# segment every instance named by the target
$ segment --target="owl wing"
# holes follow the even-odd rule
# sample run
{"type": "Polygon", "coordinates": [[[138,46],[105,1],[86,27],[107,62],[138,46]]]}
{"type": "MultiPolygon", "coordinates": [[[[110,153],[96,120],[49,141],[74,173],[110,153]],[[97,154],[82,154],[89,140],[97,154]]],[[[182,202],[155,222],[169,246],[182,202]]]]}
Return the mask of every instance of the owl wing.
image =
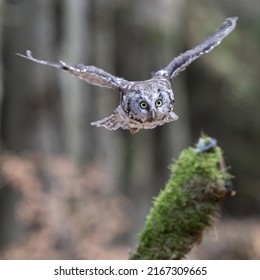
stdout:
{"type": "Polygon", "coordinates": [[[226,19],[222,25],[214,34],[210,36],[201,43],[192,49],[185,52],[181,54],[175,58],[164,68],[156,72],[154,75],[158,75],[165,76],[170,79],[172,79],[182,71],[190,64],[204,54],[209,52],[218,45],[219,45],[224,38],[233,31],[234,27],[235,28],[238,17],[232,17],[226,19]]]}
{"type": "Polygon", "coordinates": [[[32,52],[30,50],[26,50],[26,55],[24,55],[17,53],[17,55],[34,62],[64,70],[77,77],[85,81],[90,84],[98,86],[105,87],[113,89],[119,89],[121,84],[128,82],[122,78],[121,78],[114,76],[107,72],[101,69],[94,66],[88,66],[81,64],[71,66],[62,61],[58,63],[48,62],[50,61],[41,60],[37,59],[32,56],[32,52]]]}

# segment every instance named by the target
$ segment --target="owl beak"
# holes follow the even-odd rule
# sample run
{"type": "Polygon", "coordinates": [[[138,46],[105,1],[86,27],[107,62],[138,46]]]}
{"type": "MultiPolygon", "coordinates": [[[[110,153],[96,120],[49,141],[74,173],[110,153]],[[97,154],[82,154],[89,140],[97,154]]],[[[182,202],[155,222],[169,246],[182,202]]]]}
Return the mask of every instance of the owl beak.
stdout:
{"type": "Polygon", "coordinates": [[[157,113],[155,109],[154,109],[150,112],[152,112],[152,119],[156,119],[157,115],[157,113]]]}

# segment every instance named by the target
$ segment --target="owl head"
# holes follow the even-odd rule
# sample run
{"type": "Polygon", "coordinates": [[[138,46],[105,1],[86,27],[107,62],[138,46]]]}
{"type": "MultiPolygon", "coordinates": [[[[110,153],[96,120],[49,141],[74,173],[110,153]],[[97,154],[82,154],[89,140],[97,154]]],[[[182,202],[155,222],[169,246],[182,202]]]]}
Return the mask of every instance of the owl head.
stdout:
{"type": "Polygon", "coordinates": [[[174,95],[169,81],[165,79],[160,79],[156,78],[140,82],[131,82],[123,89],[122,94],[122,99],[121,104],[125,114],[130,118],[141,124],[146,123],[151,123],[155,122],[162,121],[166,118],[173,109],[174,99],[174,95]]]}
{"type": "Polygon", "coordinates": [[[121,86],[121,99],[120,104],[112,115],[100,121],[93,123],[98,126],[104,126],[109,129],[116,129],[120,127],[129,130],[133,133],[137,132],[141,129],[150,129],[168,122],[178,119],[177,115],[173,112],[174,96],[169,79],[157,76],[149,80],[134,82],[128,82],[121,86]]]}

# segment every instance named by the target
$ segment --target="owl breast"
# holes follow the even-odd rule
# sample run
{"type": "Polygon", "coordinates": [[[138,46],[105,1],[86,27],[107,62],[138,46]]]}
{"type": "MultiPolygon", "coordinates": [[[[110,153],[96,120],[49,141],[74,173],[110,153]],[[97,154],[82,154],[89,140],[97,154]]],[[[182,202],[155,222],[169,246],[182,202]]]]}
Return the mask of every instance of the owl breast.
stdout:
{"type": "Polygon", "coordinates": [[[159,78],[155,77],[155,78],[145,81],[139,82],[132,82],[127,85],[122,94],[122,101],[121,105],[125,115],[128,118],[129,126],[133,128],[135,127],[140,129],[143,128],[147,129],[152,128],[177,119],[178,117],[173,113],[174,95],[169,81],[163,78],[159,78]]]}

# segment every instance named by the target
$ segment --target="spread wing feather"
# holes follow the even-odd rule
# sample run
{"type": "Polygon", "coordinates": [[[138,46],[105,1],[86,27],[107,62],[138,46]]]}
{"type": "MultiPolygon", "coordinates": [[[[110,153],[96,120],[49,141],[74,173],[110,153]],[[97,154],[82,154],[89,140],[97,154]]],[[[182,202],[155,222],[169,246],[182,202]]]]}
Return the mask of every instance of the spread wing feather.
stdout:
{"type": "Polygon", "coordinates": [[[62,61],[55,63],[48,61],[37,59],[33,56],[31,51],[27,50],[25,55],[24,55],[17,53],[17,55],[34,62],[64,70],[77,77],[83,80],[92,85],[104,87],[114,89],[119,89],[121,84],[128,82],[122,78],[121,78],[114,76],[107,72],[101,69],[94,66],[87,66],[82,64],[74,65],[69,65],[62,61]]]}
{"type": "Polygon", "coordinates": [[[156,72],[154,76],[160,75],[165,76],[170,79],[172,79],[182,71],[190,64],[204,54],[209,52],[221,43],[221,42],[226,36],[232,32],[236,25],[238,17],[232,17],[226,19],[220,28],[213,34],[206,39],[201,43],[192,49],[185,52],[181,54],[175,58],[164,68],[156,72]]]}

